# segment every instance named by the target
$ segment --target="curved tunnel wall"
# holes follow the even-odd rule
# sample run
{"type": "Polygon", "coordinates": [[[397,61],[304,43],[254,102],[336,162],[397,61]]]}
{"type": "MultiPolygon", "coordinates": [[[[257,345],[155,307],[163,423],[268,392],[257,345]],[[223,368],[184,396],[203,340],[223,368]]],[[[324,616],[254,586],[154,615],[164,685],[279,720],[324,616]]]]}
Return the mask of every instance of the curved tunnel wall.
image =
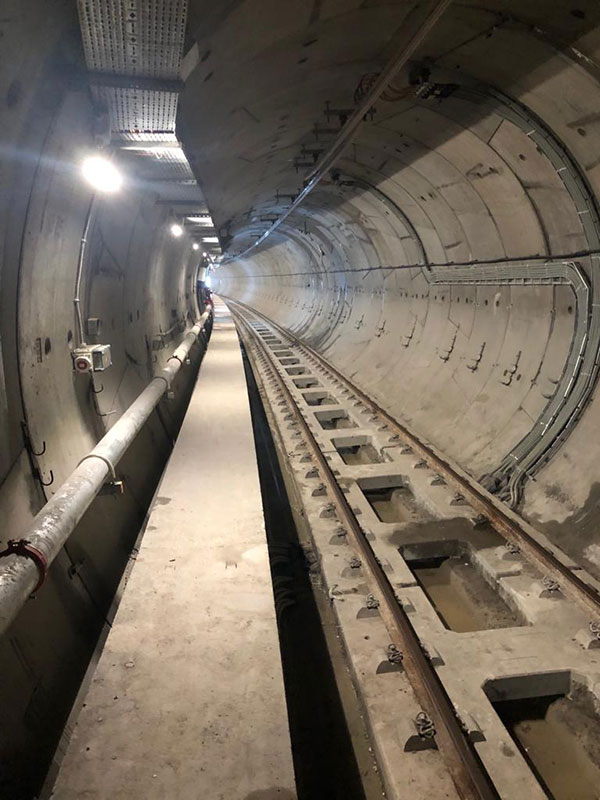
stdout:
{"type": "MultiPolygon", "coordinates": [[[[216,271],[214,287],[255,307],[300,335],[393,413],[477,476],[488,474],[506,490],[502,469],[507,457],[556,409],[568,411],[573,422],[548,462],[538,461],[520,496],[522,510],[598,575],[600,566],[596,503],[599,474],[595,447],[598,407],[593,392],[597,362],[598,220],[600,130],[597,125],[598,39],[594,1],[582,0],[576,16],[568,3],[505,2],[492,9],[486,3],[456,4],[426,44],[435,79],[460,85],[449,98],[384,102],[333,172],[263,248],[216,271]]],[[[115,366],[93,383],[73,377],[69,357],[76,338],[72,303],[76,264],[90,196],[72,170],[79,154],[93,143],[95,120],[85,77],[74,4],[36,0],[24,5],[8,0],[2,26],[6,58],[0,74],[4,157],[0,166],[0,510],[3,538],[20,537],[45,500],[149,380],[196,309],[192,286],[195,268],[184,245],[165,236],[166,211],[143,184],[96,206],[84,270],[85,317],[100,317],[115,366]],[[24,447],[21,421],[26,424],[35,456],[24,447]]],[[[261,231],[260,215],[281,212],[280,193],[297,191],[301,178],[291,166],[316,123],[324,125],[323,104],[347,107],[362,76],[380,68],[413,3],[341,1],[273,3],[251,0],[226,5],[196,0],[189,7],[200,58],[182,93],[180,132],[224,241],[239,252],[261,231]]],[[[30,602],[0,646],[5,722],[0,739],[2,757],[22,785],[10,785],[11,797],[28,796],[41,777],[167,455],[186,401],[186,386],[181,386],[174,405],[161,404],[119,466],[128,490],[122,497],[98,497],[53,567],[41,601],[30,602]],[[39,772],[32,772],[29,755],[35,741],[39,772]]]]}
{"type": "MultiPolygon", "coordinates": [[[[293,215],[257,251],[224,264],[213,274],[214,289],[253,306],[304,339],[402,421],[520,508],[596,575],[600,574],[600,545],[595,531],[597,486],[600,472],[589,441],[593,438],[599,409],[593,398],[598,362],[598,212],[597,129],[592,107],[600,87],[587,70],[528,34],[498,31],[491,46],[484,40],[463,49],[460,67],[442,73],[460,87],[446,100],[405,104],[380,103],[375,121],[365,123],[343,158],[293,215]]],[[[240,225],[229,249],[241,252],[265,226],[240,225]]],[[[254,212],[275,213],[273,202],[254,205],[254,212]]]]}
{"type": "MultiPolygon", "coordinates": [[[[9,538],[21,539],[39,509],[166,362],[184,332],[198,316],[195,293],[197,264],[186,236],[176,241],[168,233],[168,206],[159,203],[155,192],[131,176],[123,191],[94,201],[84,265],[81,296],[84,319],[99,318],[102,332],[87,341],[111,344],[113,367],[102,373],[74,376],[70,352],[77,342],[73,300],[79,251],[92,195],[79,173],[82,156],[94,147],[95,118],[85,74],[75,4],[36,2],[36,8],[12,2],[1,24],[6,55],[0,75],[5,100],[0,188],[0,307],[0,550],[9,538]]],[[[97,497],[51,568],[39,597],[27,604],[0,644],[2,726],[0,732],[0,796],[26,798],[36,796],[105,619],[180,424],[201,356],[200,347],[192,349],[192,364],[176,379],[174,400],[161,402],[116,469],[125,486],[124,494],[97,497]]]]}

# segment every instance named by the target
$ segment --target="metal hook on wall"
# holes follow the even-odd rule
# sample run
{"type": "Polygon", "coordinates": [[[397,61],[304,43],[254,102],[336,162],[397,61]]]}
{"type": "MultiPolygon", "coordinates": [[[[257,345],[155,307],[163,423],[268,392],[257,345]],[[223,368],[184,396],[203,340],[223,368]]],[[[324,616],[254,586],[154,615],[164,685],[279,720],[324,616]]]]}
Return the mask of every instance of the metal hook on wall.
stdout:
{"type": "Polygon", "coordinates": [[[52,469],[51,468],[49,472],[50,474],[50,480],[47,482],[43,480],[42,473],[38,471],[38,478],[42,486],[47,486],[45,487],[52,485],[54,482],[54,474],[52,469]]]}
{"type": "Polygon", "coordinates": [[[42,448],[41,452],[36,452],[33,447],[33,446],[26,421],[21,421],[21,425],[24,441],[25,446],[30,455],[39,456],[45,454],[46,450],[46,441],[44,440],[42,444],[42,448]]]}
{"type": "Polygon", "coordinates": [[[104,386],[102,383],[100,389],[96,390],[95,385],[94,387],[93,383],[91,389],[93,393],[97,395],[104,391],[104,386]]]}
{"type": "Polygon", "coordinates": [[[43,440],[42,445],[42,449],[40,452],[36,452],[33,448],[33,447],[30,442],[31,452],[34,456],[42,456],[46,451],[46,442],[47,441],[43,440]]]}

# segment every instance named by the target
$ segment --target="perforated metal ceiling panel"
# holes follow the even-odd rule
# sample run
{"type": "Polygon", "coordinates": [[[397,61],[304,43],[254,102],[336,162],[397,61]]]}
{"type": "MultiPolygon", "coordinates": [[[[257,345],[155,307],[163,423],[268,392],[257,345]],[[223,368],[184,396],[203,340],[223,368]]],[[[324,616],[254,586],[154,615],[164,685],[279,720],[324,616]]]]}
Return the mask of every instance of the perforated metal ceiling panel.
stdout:
{"type": "Polygon", "coordinates": [[[142,174],[150,174],[155,180],[189,181],[195,179],[186,157],[181,148],[161,148],[159,144],[155,147],[140,149],[138,156],[142,164],[142,174]]]}
{"type": "Polygon", "coordinates": [[[184,39],[187,9],[187,0],[78,0],[82,36],[87,64],[90,70],[125,75],[140,75],[158,78],[175,78],[179,75],[184,39]]]}
{"type": "Polygon", "coordinates": [[[112,131],[115,136],[119,138],[125,133],[129,139],[146,138],[148,134],[155,134],[157,139],[166,134],[166,138],[172,138],[174,134],[178,97],[177,93],[107,87],[94,87],[94,93],[105,102],[110,114],[112,131]]]}
{"type": "MultiPolygon", "coordinates": [[[[87,66],[91,72],[122,77],[140,77],[158,80],[178,78],[183,50],[187,8],[187,0],[78,0],[80,22],[87,66]]],[[[172,91],[111,86],[93,85],[94,99],[109,110],[113,138],[147,138],[148,134],[172,138],[175,128],[178,94],[172,91]]]]}

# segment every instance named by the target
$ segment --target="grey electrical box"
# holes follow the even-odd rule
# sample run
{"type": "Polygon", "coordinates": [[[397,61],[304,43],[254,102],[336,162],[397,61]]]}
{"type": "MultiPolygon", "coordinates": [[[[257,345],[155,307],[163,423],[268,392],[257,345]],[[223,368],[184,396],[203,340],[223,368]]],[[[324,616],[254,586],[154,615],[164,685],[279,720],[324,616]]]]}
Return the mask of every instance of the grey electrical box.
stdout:
{"type": "Polygon", "coordinates": [[[111,352],[111,348],[109,344],[104,345],[99,344],[95,345],[83,345],[73,350],[71,354],[73,362],[73,370],[78,373],[95,372],[103,371],[112,365],[111,352]]]}

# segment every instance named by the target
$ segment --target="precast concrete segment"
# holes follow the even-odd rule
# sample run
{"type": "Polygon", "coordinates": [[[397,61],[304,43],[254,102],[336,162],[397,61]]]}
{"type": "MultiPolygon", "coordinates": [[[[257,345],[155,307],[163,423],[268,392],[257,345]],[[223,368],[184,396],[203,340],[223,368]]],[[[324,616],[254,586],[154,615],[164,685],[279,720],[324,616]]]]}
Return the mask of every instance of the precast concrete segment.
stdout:
{"type": "Polygon", "coordinates": [[[185,420],[152,509],[139,554],[76,727],[53,793],[60,800],[120,798],[127,800],[198,800],[228,800],[267,796],[290,800],[296,796],[259,481],[245,378],[237,334],[224,306],[217,303],[213,335],[185,420]]]}
{"type": "Polygon", "coordinates": [[[430,656],[461,721],[477,739],[476,749],[502,798],[513,800],[517,797],[541,798],[545,795],[490,704],[485,688],[505,679],[522,683],[525,698],[534,683],[550,694],[561,680],[564,692],[581,685],[599,704],[600,684],[596,655],[598,644],[584,611],[559,592],[549,589],[543,573],[527,562],[525,554],[505,547],[491,527],[478,520],[476,511],[436,471],[437,465],[398,438],[384,416],[376,411],[345,381],[286,333],[250,311],[241,312],[267,345],[257,357],[267,376],[265,385],[281,437],[300,488],[321,561],[324,578],[341,625],[358,690],[365,703],[379,762],[387,781],[393,780],[395,764],[390,761],[394,738],[381,715],[382,676],[372,676],[375,655],[364,644],[367,635],[378,648],[380,615],[365,600],[366,593],[375,591],[335,512],[330,514],[331,496],[318,465],[311,458],[274,380],[269,381],[267,363],[281,376],[336,478],[420,640],[430,656]],[[442,553],[458,543],[478,571],[521,620],[514,626],[460,633],[446,627],[408,566],[404,553],[442,553]],[[377,485],[393,484],[400,477],[410,488],[420,509],[420,524],[381,521],[360,488],[371,482],[377,485]],[[380,457],[376,463],[348,465],[340,456],[337,446],[345,439],[351,443],[368,443],[380,457]],[[297,385],[281,362],[292,357],[305,367],[304,380],[318,382],[320,393],[336,402],[314,406],[308,402],[316,390],[297,385]],[[341,430],[324,430],[317,416],[345,413],[355,426],[341,430]],[[348,611],[351,604],[357,615],[348,611]]]}
{"type": "Polygon", "coordinates": [[[186,334],[165,365],[114,425],[90,452],[81,459],[78,465],[36,516],[23,538],[41,553],[45,561],[42,575],[38,563],[26,555],[8,555],[0,563],[0,634],[5,632],[46,572],[108,478],[116,481],[116,466],[141,429],[187,359],[190,350],[202,333],[211,313],[208,309],[186,334]]]}

